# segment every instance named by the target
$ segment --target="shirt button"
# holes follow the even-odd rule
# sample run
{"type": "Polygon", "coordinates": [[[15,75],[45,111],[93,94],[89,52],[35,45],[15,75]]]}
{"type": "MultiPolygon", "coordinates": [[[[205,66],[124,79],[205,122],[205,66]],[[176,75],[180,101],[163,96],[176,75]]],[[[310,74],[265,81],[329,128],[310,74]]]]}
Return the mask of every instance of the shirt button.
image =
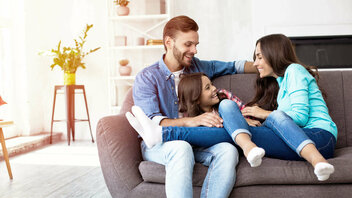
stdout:
{"type": "Polygon", "coordinates": [[[177,104],[177,102],[174,103],[177,104]]]}
{"type": "Polygon", "coordinates": [[[172,87],[172,90],[174,90],[174,87],[172,87]]]}

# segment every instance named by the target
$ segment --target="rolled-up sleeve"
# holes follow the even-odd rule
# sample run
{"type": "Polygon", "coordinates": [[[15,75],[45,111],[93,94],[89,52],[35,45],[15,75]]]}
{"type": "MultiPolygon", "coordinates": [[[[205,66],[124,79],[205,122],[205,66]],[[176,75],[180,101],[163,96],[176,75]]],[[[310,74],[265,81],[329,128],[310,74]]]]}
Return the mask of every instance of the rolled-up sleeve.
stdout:
{"type": "Polygon", "coordinates": [[[240,61],[235,61],[235,65],[236,73],[240,74],[244,73],[244,68],[246,61],[247,60],[238,60],[240,61]]]}

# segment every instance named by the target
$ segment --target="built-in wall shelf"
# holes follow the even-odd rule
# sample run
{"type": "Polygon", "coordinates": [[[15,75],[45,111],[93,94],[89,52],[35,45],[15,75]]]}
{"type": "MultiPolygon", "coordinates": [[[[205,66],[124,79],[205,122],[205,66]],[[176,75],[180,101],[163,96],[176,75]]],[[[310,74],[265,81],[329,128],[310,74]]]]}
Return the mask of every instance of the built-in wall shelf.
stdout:
{"type": "Polygon", "coordinates": [[[108,43],[109,43],[108,64],[109,99],[110,113],[115,114],[119,113],[121,106],[128,91],[133,85],[136,75],[144,68],[157,62],[165,52],[163,45],[146,45],[148,39],[157,40],[162,40],[163,27],[171,17],[170,11],[172,0],[137,0],[131,1],[128,5],[130,10],[130,14],[126,16],[118,16],[116,11],[118,6],[113,3],[113,0],[107,0],[108,4],[108,43]],[[129,61],[128,65],[133,69],[130,76],[120,75],[119,71],[121,67],[119,63],[121,59],[126,59],[129,61]]]}

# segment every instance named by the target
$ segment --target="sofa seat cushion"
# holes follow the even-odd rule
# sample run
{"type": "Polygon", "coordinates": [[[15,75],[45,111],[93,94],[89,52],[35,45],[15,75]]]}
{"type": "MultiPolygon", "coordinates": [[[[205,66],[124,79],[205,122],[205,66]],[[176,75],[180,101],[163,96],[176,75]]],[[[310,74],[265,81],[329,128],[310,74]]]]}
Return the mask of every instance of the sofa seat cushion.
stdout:
{"type": "MultiPolygon", "coordinates": [[[[321,182],[318,181],[313,171],[313,167],[306,161],[291,161],[268,158],[264,157],[261,166],[254,168],[250,167],[248,163],[244,157],[241,157],[240,161],[237,167],[237,174],[236,185],[237,187],[255,185],[266,184],[318,184],[325,183],[329,184],[340,183],[338,184],[347,183],[352,183],[352,147],[345,147],[347,148],[336,149],[334,158],[328,160],[335,168],[335,172],[327,181],[321,182]]],[[[138,167],[145,182],[161,183],[165,183],[165,168],[163,165],[147,161],[142,161],[138,167]]],[[[202,184],[207,172],[207,167],[197,163],[195,165],[193,176],[193,186],[202,186],[202,184]]]]}
{"type": "Polygon", "coordinates": [[[243,186],[263,184],[305,184],[336,183],[352,183],[352,147],[345,147],[347,148],[336,149],[334,158],[328,160],[335,168],[335,172],[327,181],[321,182],[318,181],[313,171],[314,171],[313,167],[309,163],[305,161],[294,161],[282,160],[270,158],[264,158],[261,166],[255,168],[251,168],[243,157],[240,162],[237,168],[237,177],[236,186],[243,186]]]}
{"type": "MultiPolygon", "coordinates": [[[[165,182],[165,166],[154,162],[146,161],[142,161],[139,166],[139,169],[142,176],[145,182],[160,183],[164,184],[165,182]]],[[[196,163],[194,168],[193,175],[193,186],[196,186],[201,187],[207,173],[208,168],[202,164],[196,163]]]]}

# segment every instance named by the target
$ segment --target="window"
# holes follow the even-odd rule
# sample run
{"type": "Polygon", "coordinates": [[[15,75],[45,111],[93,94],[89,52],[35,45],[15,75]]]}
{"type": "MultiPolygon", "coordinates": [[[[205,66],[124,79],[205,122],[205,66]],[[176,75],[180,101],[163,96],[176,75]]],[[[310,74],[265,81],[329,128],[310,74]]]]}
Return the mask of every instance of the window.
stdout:
{"type": "MultiPolygon", "coordinates": [[[[7,101],[7,95],[8,95],[6,87],[7,87],[9,82],[10,82],[7,70],[11,67],[10,60],[10,50],[6,50],[11,48],[10,47],[10,24],[9,9],[8,9],[10,5],[8,0],[0,0],[0,94],[6,102],[7,101]]],[[[0,107],[0,119],[6,119],[6,115],[8,115],[8,110],[7,105],[0,107]]]]}
{"type": "Polygon", "coordinates": [[[17,15],[23,7],[23,0],[0,0],[0,94],[2,97],[8,104],[4,105],[0,107],[0,119],[13,120],[15,121],[15,127],[11,127],[4,129],[6,130],[4,134],[6,138],[17,136],[21,134],[23,130],[18,121],[19,120],[12,115],[17,115],[15,107],[16,92],[14,87],[16,87],[16,79],[14,79],[15,74],[18,69],[14,63],[14,59],[13,55],[17,50],[15,49],[13,32],[15,32],[15,28],[14,21],[20,21],[23,15],[17,15]]]}

